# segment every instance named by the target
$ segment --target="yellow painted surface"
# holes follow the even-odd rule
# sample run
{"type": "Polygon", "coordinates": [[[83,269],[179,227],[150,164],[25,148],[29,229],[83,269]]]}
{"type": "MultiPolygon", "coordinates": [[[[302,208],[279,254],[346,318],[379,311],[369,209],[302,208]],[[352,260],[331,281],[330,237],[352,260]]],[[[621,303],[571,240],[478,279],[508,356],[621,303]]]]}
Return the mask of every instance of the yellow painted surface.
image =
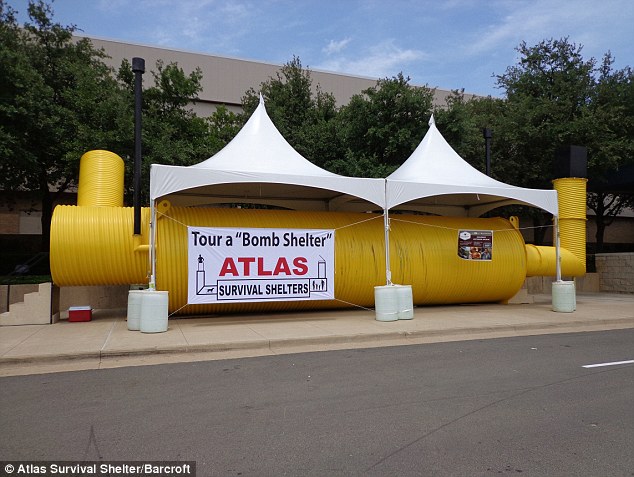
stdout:
{"type": "Polygon", "coordinates": [[[92,206],[123,207],[124,163],[121,157],[111,152],[103,150],[94,150],[85,153],[80,160],[80,167],[77,206],[92,206]]]}
{"type": "MultiPolygon", "coordinates": [[[[349,303],[369,307],[374,306],[374,286],[385,285],[385,263],[383,218],[379,215],[325,212],[303,212],[237,209],[215,209],[170,207],[158,222],[157,253],[157,289],[170,291],[170,313],[185,306],[187,298],[187,230],[185,225],[215,227],[335,229],[335,297],[338,301],[277,302],[211,305],[188,305],[181,312],[189,314],[207,314],[231,312],[313,309],[341,307],[349,303]]],[[[504,301],[513,296],[521,287],[525,277],[526,255],[522,236],[505,219],[489,219],[413,216],[400,215],[392,217],[390,238],[392,279],[393,283],[412,284],[414,304],[430,304],[504,301]],[[494,230],[493,260],[489,261],[469,261],[458,257],[458,229],[477,230],[494,230]]]]}
{"type": "MultiPolygon", "coordinates": [[[[148,283],[149,260],[147,251],[134,251],[140,240],[133,235],[133,208],[113,207],[95,207],[57,206],[54,210],[51,228],[50,257],[51,271],[54,283],[59,286],[90,285],[118,285],[142,283],[148,283]]],[[[148,244],[149,208],[142,208],[141,243],[148,244]]]]}
{"type": "MultiPolygon", "coordinates": [[[[526,277],[537,276],[556,276],[556,251],[554,247],[546,246],[537,246],[530,244],[526,244],[527,264],[526,277]]],[[[562,275],[568,277],[578,277],[586,274],[585,265],[576,255],[564,248],[560,250],[561,257],[562,275]]]]}
{"type": "MultiPolygon", "coordinates": [[[[348,213],[280,211],[271,210],[173,207],[166,200],[158,203],[156,289],[169,291],[169,311],[184,314],[204,314],[334,308],[354,305],[374,307],[374,286],[385,285],[385,259],[384,224],[382,215],[348,213]],[[335,233],[335,300],[202,305],[187,305],[187,225],[205,227],[334,229],[335,233]]],[[[411,285],[415,305],[507,301],[520,289],[526,276],[555,275],[555,248],[525,245],[516,221],[494,218],[443,217],[393,214],[390,220],[390,257],[393,283],[411,285]],[[458,256],[458,230],[493,230],[493,258],[487,261],[465,260],[458,256]]],[[[54,282],[60,286],[87,285],[121,285],[148,282],[149,208],[142,208],[142,236],[133,236],[133,208],[123,208],[123,161],[115,154],[104,151],[91,151],[82,156],[77,206],[57,206],[54,212],[51,230],[51,269],[54,282]]],[[[562,274],[566,276],[582,276],[585,272],[585,179],[559,179],[553,182],[559,192],[562,274]]]]}
{"type": "Polygon", "coordinates": [[[585,274],[586,256],[586,187],[587,179],[581,178],[562,178],[553,181],[554,187],[558,192],[559,202],[559,219],[560,241],[561,247],[573,253],[582,262],[585,274]]]}

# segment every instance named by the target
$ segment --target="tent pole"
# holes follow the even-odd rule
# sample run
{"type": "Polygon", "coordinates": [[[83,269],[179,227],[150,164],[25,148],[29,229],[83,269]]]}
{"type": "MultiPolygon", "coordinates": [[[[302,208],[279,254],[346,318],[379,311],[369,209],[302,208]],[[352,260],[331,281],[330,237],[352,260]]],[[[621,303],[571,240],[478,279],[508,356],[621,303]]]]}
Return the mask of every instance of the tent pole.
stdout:
{"type": "Polygon", "coordinates": [[[392,285],[391,276],[390,254],[389,229],[389,213],[387,207],[384,210],[384,217],[385,239],[385,249],[386,271],[386,285],[392,285]]]}
{"type": "Polygon", "coordinates": [[[156,213],[155,200],[151,200],[150,205],[151,209],[150,214],[150,261],[151,272],[149,284],[149,289],[154,290],[156,289],[156,218],[157,220],[156,213]]]}
{"type": "Polygon", "coordinates": [[[386,286],[392,285],[391,274],[390,254],[389,221],[388,196],[388,182],[386,178],[384,181],[384,230],[385,252],[386,280],[386,286]]]}
{"type": "Polygon", "coordinates": [[[561,281],[561,266],[560,243],[560,238],[559,223],[558,216],[554,216],[555,226],[555,240],[556,262],[556,281],[559,282],[561,281]]]}

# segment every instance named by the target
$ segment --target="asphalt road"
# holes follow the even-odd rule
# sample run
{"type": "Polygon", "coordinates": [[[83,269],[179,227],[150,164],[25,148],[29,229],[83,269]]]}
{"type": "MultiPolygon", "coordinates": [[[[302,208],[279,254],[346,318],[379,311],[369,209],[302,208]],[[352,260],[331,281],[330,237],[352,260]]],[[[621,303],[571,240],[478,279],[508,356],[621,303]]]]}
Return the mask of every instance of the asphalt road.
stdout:
{"type": "Polygon", "coordinates": [[[469,476],[492,475],[569,476],[634,476],[634,363],[587,368],[581,366],[634,359],[634,329],[605,332],[551,335],[327,352],[0,378],[0,460],[196,460],[198,476],[469,476]]]}

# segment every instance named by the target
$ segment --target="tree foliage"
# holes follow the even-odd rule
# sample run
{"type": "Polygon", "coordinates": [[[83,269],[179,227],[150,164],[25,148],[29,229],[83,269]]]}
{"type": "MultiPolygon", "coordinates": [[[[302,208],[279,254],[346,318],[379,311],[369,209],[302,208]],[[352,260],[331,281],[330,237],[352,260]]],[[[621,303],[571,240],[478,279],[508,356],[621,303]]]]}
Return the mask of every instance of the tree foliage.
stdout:
{"type": "Polygon", "coordinates": [[[524,41],[517,49],[521,56],[519,64],[508,68],[505,74],[497,77],[499,85],[507,92],[507,110],[504,119],[506,140],[514,147],[514,155],[509,159],[514,162],[516,173],[515,180],[525,187],[550,188],[553,175],[553,159],[558,148],[568,144],[582,144],[593,82],[592,74],[595,70],[595,59],[584,60],[581,47],[564,39],[543,41],[530,48],[524,41]]]}
{"type": "Polygon", "coordinates": [[[0,134],[3,159],[0,163],[0,187],[7,191],[25,190],[37,192],[42,203],[43,248],[48,248],[48,233],[53,204],[58,194],[66,189],[77,175],[78,159],[86,149],[98,147],[111,140],[114,132],[111,125],[120,120],[117,88],[108,68],[102,61],[104,53],[95,49],[88,40],[72,41],[73,26],[63,26],[52,21],[51,7],[43,2],[30,2],[28,8],[29,21],[21,29],[16,20],[16,12],[0,0],[0,74],[3,96],[0,106],[0,134]]]}
{"type": "MultiPolygon", "coordinates": [[[[480,97],[465,101],[464,91],[454,91],[447,97],[446,105],[437,106],[434,110],[436,124],[443,135],[460,156],[481,172],[485,172],[485,151],[483,137],[483,128],[489,128],[493,129],[498,119],[505,111],[505,103],[502,99],[489,97],[480,97]]],[[[507,176],[504,164],[497,164],[492,170],[492,176],[499,180],[507,176]]],[[[496,140],[499,132],[496,128],[496,140]]]]}
{"type": "MultiPolygon", "coordinates": [[[[448,98],[447,106],[436,109],[437,123],[452,146],[475,167],[484,171],[484,145],[482,129],[486,127],[493,129],[492,154],[492,177],[517,186],[550,189],[554,178],[554,163],[557,150],[566,145],[582,145],[588,148],[588,172],[590,191],[598,184],[604,184],[607,177],[634,158],[633,144],[632,73],[629,67],[622,70],[613,70],[613,59],[608,52],[600,63],[593,58],[584,59],[581,47],[565,39],[545,40],[532,47],[523,42],[517,49],[521,56],[517,65],[510,66],[503,75],[497,77],[498,85],[506,94],[506,99],[477,97],[465,102],[463,92],[455,92],[448,98]]],[[[630,205],[630,195],[590,192],[587,205],[595,211],[597,220],[597,243],[601,245],[604,229],[614,216],[630,205]]],[[[535,227],[551,223],[545,213],[530,208],[527,213],[533,218],[535,227]]],[[[535,242],[543,241],[544,228],[535,228],[535,242]]]]}
{"type": "MultiPolygon", "coordinates": [[[[64,26],[54,22],[52,7],[43,1],[30,1],[28,7],[29,22],[21,27],[16,21],[16,12],[0,0],[0,83],[2,94],[0,105],[0,187],[6,194],[15,191],[32,191],[38,196],[42,209],[43,249],[48,247],[52,209],[59,194],[76,182],[80,155],[91,149],[106,149],[118,153],[125,161],[128,190],[132,183],[134,140],[134,78],[129,62],[124,61],[117,73],[105,64],[106,53],[94,48],[89,40],[74,38],[75,26],[64,26]]],[[[202,75],[199,69],[187,75],[178,65],[158,62],[152,74],[154,85],[144,89],[143,118],[144,198],[148,195],[149,164],[153,163],[189,165],[208,157],[221,148],[227,141],[226,133],[218,130],[219,124],[234,128],[235,119],[225,111],[209,119],[198,118],[192,111],[190,106],[200,92],[202,75]]]]}
{"type": "MultiPolygon", "coordinates": [[[[357,169],[365,170],[364,175],[379,177],[387,175],[405,161],[418,145],[428,128],[428,122],[433,102],[433,90],[426,87],[414,87],[409,84],[410,79],[405,77],[401,73],[394,77],[379,80],[376,86],[366,89],[360,94],[353,96],[348,104],[342,107],[336,121],[339,139],[345,148],[345,160],[357,169]]],[[[345,169],[345,164],[341,164],[341,169],[345,169]]]]}
{"type": "Polygon", "coordinates": [[[332,94],[323,92],[319,86],[314,87],[309,70],[303,68],[300,59],[296,57],[283,66],[277,76],[261,84],[258,92],[253,87],[243,97],[244,119],[248,118],[258,105],[260,93],[264,97],[268,114],[282,135],[299,153],[319,166],[342,175],[383,177],[391,172],[408,157],[420,141],[426,130],[432,103],[433,91],[424,87],[412,87],[402,73],[391,79],[379,80],[376,85],[352,97],[349,103],[338,108],[332,94]]]}
{"type": "MultiPolygon", "coordinates": [[[[148,196],[149,168],[151,164],[191,165],[207,158],[223,146],[211,133],[211,123],[203,118],[197,116],[190,108],[190,104],[196,101],[201,90],[202,73],[198,68],[188,75],[175,63],[165,64],[159,60],[152,71],[153,85],[145,87],[143,91],[142,122],[142,155],[143,159],[142,172],[145,185],[142,192],[143,199],[147,204],[148,196]]],[[[126,117],[131,120],[128,130],[119,137],[125,140],[119,143],[116,150],[127,158],[126,165],[127,185],[132,186],[134,144],[133,131],[134,74],[128,61],[124,60],[118,71],[118,77],[121,83],[127,111],[126,117]]],[[[131,190],[128,186],[128,194],[131,198],[131,190]]]]}

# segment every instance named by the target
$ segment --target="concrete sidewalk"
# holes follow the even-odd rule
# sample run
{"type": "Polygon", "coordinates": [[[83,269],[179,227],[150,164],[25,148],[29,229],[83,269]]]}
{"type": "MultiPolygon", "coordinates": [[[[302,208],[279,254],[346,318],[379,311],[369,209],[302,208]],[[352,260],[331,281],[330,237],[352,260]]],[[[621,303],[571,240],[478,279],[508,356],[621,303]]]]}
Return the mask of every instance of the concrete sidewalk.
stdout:
{"type": "Polygon", "coordinates": [[[92,321],[72,323],[64,320],[52,325],[0,326],[0,376],[77,370],[269,355],[298,352],[374,347],[512,336],[634,328],[634,295],[597,293],[577,295],[577,311],[570,313],[557,313],[552,311],[550,295],[536,295],[534,303],[523,305],[486,304],[415,307],[414,319],[391,322],[376,322],[374,311],[365,309],[193,318],[171,318],[167,332],[150,334],[127,330],[126,310],[94,310],[92,321]]]}

